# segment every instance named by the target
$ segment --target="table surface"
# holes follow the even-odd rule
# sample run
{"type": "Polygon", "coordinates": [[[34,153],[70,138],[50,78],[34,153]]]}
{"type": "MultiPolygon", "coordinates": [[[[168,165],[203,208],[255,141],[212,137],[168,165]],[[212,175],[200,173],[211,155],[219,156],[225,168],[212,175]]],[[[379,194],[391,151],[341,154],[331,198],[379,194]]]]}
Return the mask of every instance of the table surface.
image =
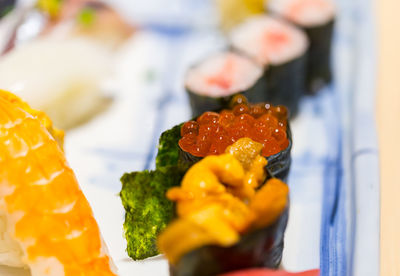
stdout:
{"type": "Polygon", "coordinates": [[[398,156],[400,156],[400,129],[396,121],[400,116],[400,94],[398,82],[399,78],[400,56],[399,52],[400,44],[400,37],[397,30],[400,26],[400,18],[397,11],[400,9],[400,2],[395,0],[376,0],[378,16],[379,53],[378,62],[379,69],[377,103],[377,119],[379,136],[381,175],[381,275],[389,276],[400,275],[400,209],[398,205],[398,197],[400,194],[400,164],[398,156]]]}

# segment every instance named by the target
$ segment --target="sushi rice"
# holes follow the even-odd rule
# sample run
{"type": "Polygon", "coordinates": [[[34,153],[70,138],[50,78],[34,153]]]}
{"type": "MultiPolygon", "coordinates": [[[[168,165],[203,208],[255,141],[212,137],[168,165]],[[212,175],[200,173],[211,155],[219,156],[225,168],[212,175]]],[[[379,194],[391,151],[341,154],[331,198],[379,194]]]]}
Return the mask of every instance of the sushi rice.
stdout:
{"type": "Polygon", "coordinates": [[[212,110],[216,111],[227,108],[232,98],[236,95],[241,94],[245,95],[250,102],[262,102],[267,100],[266,96],[267,84],[264,75],[265,71],[263,67],[249,57],[230,51],[220,52],[207,57],[199,63],[188,70],[185,80],[185,88],[189,98],[193,117],[199,116],[204,112],[212,110]]]}
{"type": "Polygon", "coordinates": [[[308,45],[307,38],[303,32],[290,24],[272,16],[257,16],[249,19],[240,25],[231,32],[230,37],[231,42],[234,48],[248,55],[264,66],[268,64],[275,65],[282,64],[299,57],[306,52],[308,45]]]}
{"type": "Polygon", "coordinates": [[[7,230],[7,223],[6,219],[5,214],[0,214],[0,265],[4,265],[14,267],[25,267],[25,266],[22,260],[23,256],[23,252],[21,248],[15,240],[13,240],[9,233],[11,232],[7,230]]]}
{"type": "Polygon", "coordinates": [[[232,52],[222,52],[208,58],[197,66],[190,69],[187,74],[185,86],[190,90],[200,95],[204,95],[212,97],[225,97],[248,89],[260,78],[263,73],[262,68],[247,58],[232,52]]]}

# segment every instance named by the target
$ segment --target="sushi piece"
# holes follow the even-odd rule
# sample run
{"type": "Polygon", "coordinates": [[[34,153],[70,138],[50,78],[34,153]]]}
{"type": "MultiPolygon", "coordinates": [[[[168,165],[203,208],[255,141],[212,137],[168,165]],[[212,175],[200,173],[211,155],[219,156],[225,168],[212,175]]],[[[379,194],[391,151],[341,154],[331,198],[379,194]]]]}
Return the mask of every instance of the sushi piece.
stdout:
{"type": "Polygon", "coordinates": [[[266,80],[263,76],[263,68],[248,58],[233,52],[222,52],[208,57],[203,61],[189,69],[185,78],[185,87],[189,97],[193,117],[198,116],[206,111],[217,111],[227,107],[233,96],[241,94],[245,95],[251,102],[258,102],[265,101],[266,80]]]}
{"type": "Polygon", "coordinates": [[[267,87],[265,100],[277,105],[286,105],[289,109],[290,113],[293,118],[297,113],[300,99],[304,92],[305,86],[305,79],[306,53],[308,46],[308,42],[305,34],[300,30],[288,23],[277,18],[265,15],[250,18],[232,30],[230,37],[231,44],[234,49],[252,58],[260,64],[265,67],[269,66],[266,71],[267,87]]]}
{"type": "Polygon", "coordinates": [[[190,166],[206,156],[220,154],[224,152],[229,145],[244,137],[248,137],[263,145],[262,155],[268,158],[267,170],[274,176],[286,180],[289,172],[291,161],[290,153],[292,144],[290,128],[288,124],[288,110],[283,106],[274,106],[265,103],[255,104],[248,104],[243,96],[239,95],[232,100],[232,110],[224,110],[219,113],[213,112],[206,112],[194,120],[189,121],[184,124],[181,129],[181,138],[179,139],[180,159],[190,166]]]}
{"type": "Polygon", "coordinates": [[[310,47],[308,52],[307,69],[307,92],[313,94],[326,84],[330,83],[332,79],[331,60],[331,49],[336,9],[333,1],[329,0],[268,0],[266,3],[270,11],[283,17],[292,22],[305,31],[310,42],[310,47]]]}
{"type": "MultiPolygon", "coordinates": [[[[21,45],[40,38],[48,38],[65,40],[77,38],[86,38],[112,51],[116,50],[126,42],[132,35],[136,28],[131,25],[109,4],[105,1],[97,0],[36,0],[34,1],[23,1],[22,6],[14,11],[10,16],[9,22],[5,25],[6,35],[4,41],[0,46],[0,54],[4,54],[21,45]]],[[[17,1],[2,0],[0,3],[0,19],[3,12],[8,12],[7,5],[17,1]],[[2,12],[2,5],[5,5],[2,12]]]]}
{"type": "Polygon", "coordinates": [[[214,275],[239,269],[258,266],[276,268],[280,263],[283,247],[283,237],[287,222],[288,198],[288,186],[280,180],[274,178],[264,182],[266,177],[264,169],[267,161],[261,154],[263,146],[249,138],[242,138],[228,148],[224,154],[213,156],[208,156],[191,167],[185,175],[180,186],[169,189],[166,197],[175,202],[177,217],[161,234],[158,239],[159,250],[164,253],[170,264],[170,274],[182,276],[189,275],[214,275]]]}
{"type": "Polygon", "coordinates": [[[176,126],[164,132],[159,139],[158,152],[156,159],[156,169],[152,171],[133,172],[124,174],[121,179],[122,187],[120,194],[121,200],[126,212],[124,226],[125,237],[127,241],[127,251],[129,256],[136,261],[160,254],[155,243],[157,236],[165,227],[174,216],[173,203],[165,199],[164,195],[169,188],[179,185],[183,176],[193,165],[209,155],[214,155],[223,153],[229,148],[228,152],[234,155],[244,163],[248,160],[253,160],[246,155],[237,154],[241,150],[236,150],[231,146],[235,141],[237,145],[246,148],[246,144],[239,143],[241,137],[251,137],[260,141],[261,150],[267,157],[268,162],[264,168],[267,173],[267,178],[275,177],[286,181],[291,163],[291,147],[292,143],[290,130],[287,120],[287,110],[283,107],[272,107],[266,104],[250,105],[245,104],[247,99],[240,95],[234,98],[231,104],[235,112],[243,112],[243,108],[248,114],[235,115],[232,111],[225,110],[220,113],[207,112],[198,118],[200,124],[196,121],[190,121],[176,126]],[[213,139],[216,145],[208,145],[212,151],[200,156],[194,151],[193,145],[185,144],[191,140],[199,141],[199,147],[203,147],[201,143],[207,143],[207,139],[203,141],[201,137],[194,137],[199,130],[204,131],[208,126],[212,130],[208,134],[209,142],[213,139]],[[232,137],[228,130],[237,131],[239,126],[247,128],[247,132],[242,132],[243,136],[232,137]],[[228,142],[224,145],[218,145],[218,138],[222,135],[226,135],[221,142],[228,142]],[[217,129],[221,129],[218,134],[213,131],[217,129]],[[219,125],[220,120],[225,127],[219,125]],[[202,125],[208,121],[210,124],[202,125]],[[265,149],[264,145],[271,148],[265,149]],[[235,124],[242,120],[241,124],[235,124]]]}
{"type": "Polygon", "coordinates": [[[0,259],[0,265],[29,268],[32,276],[93,275],[116,275],[116,271],[100,233],[90,207],[77,182],[73,172],[68,166],[61,148],[47,130],[41,119],[18,98],[0,90],[0,246],[1,250],[0,259]]]}
{"type": "Polygon", "coordinates": [[[69,129],[83,123],[108,106],[110,100],[105,96],[103,82],[111,73],[112,58],[107,50],[90,40],[82,38],[75,38],[67,40],[44,38],[36,40],[13,49],[0,59],[0,87],[13,92],[28,102],[33,108],[41,110],[50,116],[56,126],[65,129],[69,129]]]}
{"type": "Polygon", "coordinates": [[[110,106],[112,100],[111,93],[113,88],[108,81],[113,73],[113,59],[119,47],[133,34],[134,30],[116,11],[102,1],[88,0],[38,0],[36,4],[37,10],[30,10],[15,26],[14,35],[9,35],[8,39],[0,51],[6,54],[0,58],[0,88],[12,91],[27,101],[30,105],[47,113],[52,119],[55,125],[67,130],[75,127],[88,121],[110,106]]]}
{"type": "Polygon", "coordinates": [[[89,38],[101,44],[109,47],[115,49],[128,39],[134,33],[134,28],[127,23],[111,6],[102,1],[94,0],[66,0],[62,1],[54,0],[39,0],[39,8],[48,15],[47,19],[47,23],[42,31],[42,35],[60,38],[75,37],[84,37],[89,38]]]}

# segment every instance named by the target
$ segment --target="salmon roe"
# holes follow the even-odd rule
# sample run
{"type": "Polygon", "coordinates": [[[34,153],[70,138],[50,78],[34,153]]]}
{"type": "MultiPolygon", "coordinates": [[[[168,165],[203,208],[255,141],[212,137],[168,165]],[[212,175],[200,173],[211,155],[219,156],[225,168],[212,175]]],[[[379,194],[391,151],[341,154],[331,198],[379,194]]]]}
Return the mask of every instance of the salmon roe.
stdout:
{"type": "Polygon", "coordinates": [[[224,153],[226,148],[241,138],[247,137],[264,145],[262,153],[265,157],[273,155],[287,148],[289,144],[286,132],[288,113],[286,107],[282,106],[273,106],[267,103],[263,103],[250,105],[242,95],[234,98],[231,106],[231,110],[224,110],[219,113],[213,112],[205,112],[194,121],[189,121],[184,124],[181,129],[181,138],[178,143],[181,149],[195,156],[202,157],[210,155],[216,155],[224,153]]]}

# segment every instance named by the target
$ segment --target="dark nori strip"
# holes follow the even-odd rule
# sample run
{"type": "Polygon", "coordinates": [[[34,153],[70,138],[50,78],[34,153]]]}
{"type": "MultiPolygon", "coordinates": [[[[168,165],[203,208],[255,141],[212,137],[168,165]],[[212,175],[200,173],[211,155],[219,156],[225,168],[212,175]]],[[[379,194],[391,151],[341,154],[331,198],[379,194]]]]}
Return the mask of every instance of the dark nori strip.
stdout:
{"type": "Polygon", "coordinates": [[[308,51],[307,74],[307,92],[313,94],[314,94],[324,86],[332,81],[331,58],[332,39],[334,28],[334,18],[331,21],[325,24],[320,26],[310,27],[301,27],[306,33],[310,42],[310,46],[308,51]]]}
{"type": "Polygon", "coordinates": [[[156,159],[156,168],[172,166],[177,166],[179,162],[179,150],[180,148],[178,144],[179,140],[181,136],[181,128],[184,123],[177,125],[170,129],[163,132],[159,138],[158,151],[156,159]]]}
{"type": "Polygon", "coordinates": [[[292,135],[289,123],[287,125],[287,137],[289,141],[289,144],[287,148],[276,154],[271,156],[267,157],[268,163],[266,167],[266,169],[268,173],[268,177],[275,177],[280,179],[284,182],[287,183],[289,173],[291,164],[291,159],[292,139],[292,135]]]}
{"type": "Polygon", "coordinates": [[[267,79],[263,75],[257,80],[255,84],[246,90],[238,92],[228,96],[222,97],[212,97],[198,94],[185,87],[188,94],[193,117],[196,117],[207,111],[219,111],[229,107],[229,104],[234,96],[241,94],[245,96],[251,103],[263,102],[267,101],[267,79]]]}
{"type": "Polygon", "coordinates": [[[288,207],[285,210],[274,224],[262,229],[243,235],[239,242],[231,247],[209,246],[205,246],[185,254],[176,265],[170,265],[170,275],[175,276],[212,276],[241,269],[259,267],[278,268],[281,261],[284,241],[284,234],[288,219],[288,207]]]}
{"type": "Polygon", "coordinates": [[[181,147],[179,147],[179,158],[181,162],[185,164],[189,167],[190,167],[201,160],[204,157],[200,157],[192,155],[192,154],[181,149],[181,147]]]}
{"type": "Polygon", "coordinates": [[[267,90],[266,101],[276,105],[284,105],[288,107],[289,113],[291,118],[295,117],[298,112],[298,109],[300,101],[305,89],[306,73],[306,66],[307,56],[306,53],[297,58],[280,65],[270,65],[264,76],[267,78],[268,87],[267,90]]]}
{"type": "MultiPolygon", "coordinates": [[[[287,182],[289,172],[291,163],[292,134],[288,121],[287,130],[287,137],[289,141],[289,144],[287,148],[276,154],[267,157],[268,163],[266,167],[267,172],[269,177],[273,176],[280,179],[285,182],[287,182]]],[[[204,157],[199,157],[195,156],[190,153],[183,150],[179,146],[179,158],[182,164],[186,164],[187,167],[191,167],[194,164],[201,160],[204,157]]]]}

